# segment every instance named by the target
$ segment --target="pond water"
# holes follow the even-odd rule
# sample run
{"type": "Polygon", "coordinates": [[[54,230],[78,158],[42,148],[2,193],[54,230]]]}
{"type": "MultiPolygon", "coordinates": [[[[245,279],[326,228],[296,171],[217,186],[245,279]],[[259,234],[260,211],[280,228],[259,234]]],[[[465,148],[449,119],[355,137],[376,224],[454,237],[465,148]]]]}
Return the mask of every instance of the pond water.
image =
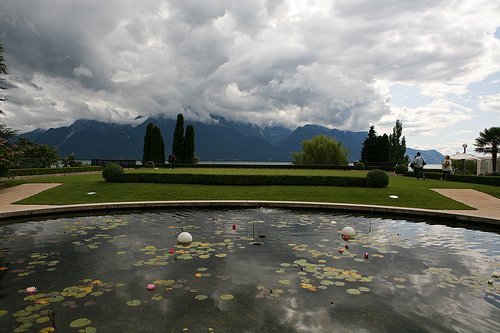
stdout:
{"type": "Polygon", "coordinates": [[[50,332],[53,324],[58,332],[419,332],[500,332],[500,237],[498,233],[450,227],[419,222],[337,214],[333,212],[302,211],[260,208],[236,210],[183,210],[65,218],[0,225],[0,332],[50,332]],[[194,238],[189,246],[177,245],[177,234],[187,230],[194,238]],[[358,236],[344,241],[339,231],[345,226],[353,226],[358,236]],[[27,293],[28,287],[37,287],[36,293],[27,293]]]}

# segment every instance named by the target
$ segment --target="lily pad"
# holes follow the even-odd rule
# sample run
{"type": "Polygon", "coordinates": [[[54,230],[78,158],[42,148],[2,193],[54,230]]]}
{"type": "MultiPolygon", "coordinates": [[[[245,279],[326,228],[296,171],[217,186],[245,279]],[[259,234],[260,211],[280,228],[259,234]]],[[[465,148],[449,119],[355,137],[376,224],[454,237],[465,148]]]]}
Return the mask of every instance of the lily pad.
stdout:
{"type": "Polygon", "coordinates": [[[346,292],[352,295],[357,295],[361,294],[361,291],[357,289],[347,289],[346,292]]]}
{"type": "Polygon", "coordinates": [[[204,295],[199,294],[201,295],[196,295],[195,298],[197,300],[204,300],[208,298],[208,296],[204,295]]]}
{"type": "Polygon", "coordinates": [[[290,280],[286,279],[281,279],[277,281],[279,282],[278,283],[282,285],[288,285],[292,283],[290,280]]]}
{"type": "Polygon", "coordinates": [[[0,317],[5,315],[9,312],[6,310],[1,310],[0,308],[0,317]]]}
{"type": "Polygon", "coordinates": [[[220,299],[226,301],[234,299],[234,296],[230,294],[223,294],[219,296],[220,299]]]}
{"type": "Polygon", "coordinates": [[[127,304],[129,306],[138,306],[142,304],[143,303],[139,300],[130,300],[132,301],[128,301],[127,304]]]}
{"type": "Polygon", "coordinates": [[[80,318],[75,320],[70,323],[70,327],[74,328],[78,328],[86,326],[87,326],[92,322],[87,318],[80,318]]]}
{"type": "Polygon", "coordinates": [[[79,333],[96,333],[97,331],[98,330],[94,327],[90,327],[90,326],[83,329],[79,330],[79,333]]]}
{"type": "Polygon", "coordinates": [[[50,319],[49,317],[45,316],[43,317],[37,318],[35,321],[38,323],[44,323],[49,321],[50,319]]]}

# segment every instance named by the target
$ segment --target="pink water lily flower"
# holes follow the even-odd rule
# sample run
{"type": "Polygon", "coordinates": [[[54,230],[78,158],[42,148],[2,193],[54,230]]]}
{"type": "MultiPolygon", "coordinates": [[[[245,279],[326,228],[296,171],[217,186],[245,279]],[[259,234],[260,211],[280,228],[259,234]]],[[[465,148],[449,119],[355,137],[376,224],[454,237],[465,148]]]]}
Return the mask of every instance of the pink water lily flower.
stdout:
{"type": "Polygon", "coordinates": [[[156,286],[154,285],[156,284],[150,283],[152,284],[148,284],[146,288],[149,292],[150,291],[154,290],[156,286]]]}
{"type": "Polygon", "coordinates": [[[33,294],[37,292],[37,287],[33,286],[29,287],[26,288],[26,293],[31,294],[33,294]]]}

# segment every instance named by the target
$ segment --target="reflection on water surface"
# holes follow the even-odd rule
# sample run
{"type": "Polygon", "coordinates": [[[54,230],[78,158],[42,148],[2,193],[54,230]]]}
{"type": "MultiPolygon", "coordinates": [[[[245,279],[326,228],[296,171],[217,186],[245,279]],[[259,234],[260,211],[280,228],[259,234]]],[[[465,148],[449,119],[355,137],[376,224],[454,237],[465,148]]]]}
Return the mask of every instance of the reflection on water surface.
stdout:
{"type": "Polygon", "coordinates": [[[271,209],[184,211],[71,218],[0,225],[0,332],[38,332],[55,325],[59,332],[355,332],[500,332],[500,280],[494,277],[500,270],[500,236],[495,233],[396,220],[325,213],[271,209]],[[177,234],[187,230],[195,240],[188,246],[176,245],[177,234]],[[345,242],[338,231],[348,225],[354,227],[359,235],[345,242]],[[25,289],[32,286],[38,288],[36,293],[28,294],[25,289]]]}

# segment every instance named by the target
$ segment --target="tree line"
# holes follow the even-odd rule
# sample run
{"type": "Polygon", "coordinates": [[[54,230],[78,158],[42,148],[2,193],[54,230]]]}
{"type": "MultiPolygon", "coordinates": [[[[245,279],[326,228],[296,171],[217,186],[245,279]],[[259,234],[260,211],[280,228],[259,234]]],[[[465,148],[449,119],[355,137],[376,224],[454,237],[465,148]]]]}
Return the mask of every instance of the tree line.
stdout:
{"type": "MultiPolygon", "coordinates": [[[[184,129],[184,118],[182,114],[178,114],[174,131],[171,153],[175,158],[176,163],[189,164],[193,164],[197,162],[194,154],[195,148],[195,133],[193,125],[188,125],[184,129]]],[[[144,166],[147,162],[152,162],[156,165],[165,165],[165,146],[162,134],[160,128],[153,123],[149,123],[146,128],[146,133],[144,137],[143,154],[142,162],[144,166]]]]}
{"type": "MultiPolygon", "coordinates": [[[[376,165],[382,163],[405,164],[409,164],[409,159],[406,153],[406,141],[404,136],[402,136],[402,124],[398,119],[391,135],[384,134],[378,137],[373,125],[370,128],[367,138],[363,142],[361,154],[361,161],[366,165],[376,165]]],[[[312,165],[348,165],[349,150],[341,143],[330,137],[324,135],[320,135],[308,140],[303,141],[303,148],[302,152],[296,152],[292,153],[293,164],[312,165]]]]}
{"type": "Polygon", "coordinates": [[[402,136],[403,126],[398,118],[391,134],[377,135],[374,126],[370,126],[367,138],[363,142],[361,153],[361,162],[367,165],[376,165],[380,163],[391,163],[395,165],[408,165],[409,162],[409,158],[406,154],[406,140],[404,136],[402,136]]]}

